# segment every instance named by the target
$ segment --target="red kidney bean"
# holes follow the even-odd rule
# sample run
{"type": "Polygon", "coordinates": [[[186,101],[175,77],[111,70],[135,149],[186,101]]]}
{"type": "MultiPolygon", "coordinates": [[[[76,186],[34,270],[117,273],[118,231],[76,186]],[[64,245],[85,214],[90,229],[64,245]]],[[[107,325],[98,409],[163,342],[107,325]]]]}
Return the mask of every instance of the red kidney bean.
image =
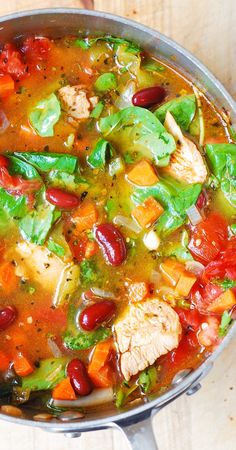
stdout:
{"type": "Polygon", "coordinates": [[[76,393],[82,396],[86,396],[86,395],[90,394],[93,388],[92,383],[89,377],[86,369],[82,361],[77,358],[70,361],[70,362],[67,367],[67,374],[69,377],[73,388],[76,393]]]}
{"type": "Polygon", "coordinates": [[[80,199],[75,195],[62,190],[57,188],[48,188],[46,191],[46,197],[47,201],[61,208],[70,210],[80,205],[80,199]]]}
{"type": "Polygon", "coordinates": [[[8,306],[1,309],[0,310],[0,331],[2,331],[6,329],[12,324],[16,317],[17,313],[15,308],[10,306],[8,306]]]}
{"type": "Polygon", "coordinates": [[[0,169],[3,168],[8,168],[9,164],[9,159],[3,155],[0,155],[0,169]]]}
{"type": "Polygon", "coordinates": [[[164,99],[166,95],[166,91],[164,87],[160,86],[153,86],[155,87],[146,88],[139,91],[134,94],[132,98],[132,102],[134,106],[145,107],[149,107],[155,104],[161,103],[164,99]]]}
{"type": "Polygon", "coordinates": [[[127,255],[127,251],[126,247],[125,240],[119,229],[112,224],[105,223],[95,227],[95,238],[102,249],[106,259],[111,265],[116,266],[120,265],[125,260],[127,255]]]}
{"type": "Polygon", "coordinates": [[[84,309],[81,313],[79,319],[80,326],[87,331],[91,331],[101,324],[111,319],[114,314],[116,310],[116,307],[113,301],[105,300],[100,302],[92,304],[84,309]]]}

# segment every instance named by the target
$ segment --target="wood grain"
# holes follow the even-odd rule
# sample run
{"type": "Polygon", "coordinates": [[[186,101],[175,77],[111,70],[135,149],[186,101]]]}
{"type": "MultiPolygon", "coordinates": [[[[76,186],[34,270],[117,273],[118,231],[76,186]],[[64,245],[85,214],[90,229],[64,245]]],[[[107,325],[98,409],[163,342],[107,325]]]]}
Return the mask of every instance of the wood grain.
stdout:
{"type": "MultiPolygon", "coordinates": [[[[141,22],[159,30],[177,41],[202,60],[236,98],[236,34],[235,30],[236,16],[236,4],[235,0],[163,0],[94,0],[86,3],[90,7],[94,5],[95,9],[109,12],[128,17],[141,22]]],[[[216,363],[210,375],[204,380],[202,389],[192,397],[183,396],[160,412],[154,419],[154,428],[160,450],[234,450],[236,446],[236,379],[235,344],[234,340],[216,363]]],[[[1,450],[75,450],[127,450],[128,446],[123,437],[116,431],[102,431],[84,434],[80,439],[70,440],[64,436],[54,435],[27,427],[14,426],[14,430],[11,424],[0,422],[1,442],[0,446],[1,450]]],[[[59,0],[61,2],[50,0],[10,0],[0,2],[0,15],[20,10],[48,7],[84,7],[84,1],[59,0]]]]}

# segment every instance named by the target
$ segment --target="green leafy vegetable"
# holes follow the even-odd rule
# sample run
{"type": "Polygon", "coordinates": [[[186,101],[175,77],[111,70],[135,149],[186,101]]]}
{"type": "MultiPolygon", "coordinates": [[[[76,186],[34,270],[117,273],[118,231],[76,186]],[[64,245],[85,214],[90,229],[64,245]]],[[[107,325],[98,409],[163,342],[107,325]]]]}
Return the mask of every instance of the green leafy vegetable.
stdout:
{"type": "Polygon", "coordinates": [[[26,202],[26,197],[24,196],[16,197],[10,194],[2,188],[0,188],[0,210],[3,210],[8,215],[13,218],[16,217],[16,218],[20,218],[24,216],[27,212],[28,210],[26,202]]]}
{"type": "Polygon", "coordinates": [[[148,71],[155,72],[162,72],[166,70],[166,68],[162,65],[158,63],[154,60],[148,60],[150,61],[146,61],[142,66],[143,69],[148,71]]]}
{"type": "Polygon", "coordinates": [[[57,171],[59,170],[56,170],[49,172],[47,179],[47,180],[50,185],[51,186],[67,190],[68,191],[73,192],[77,194],[82,192],[83,191],[88,188],[89,184],[87,180],[85,178],[81,177],[80,173],[68,174],[67,172],[57,171]]]}
{"type": "Polygon", "coordinates": [[[96,330],[91,332],[85,333],[87,332],[78,332],[76,336],[72,336],[68,333],[64,338],[64,342],[67,347],[72,350],[84,350],[94,346],[95,345],[99,342],[104,340],[108,338],[109,337],[111,333],[110,329],[101,327],[96,330]]]}
{"type": "Polygon", "coordinates": [[[226,198],[232,206],[236,207],[236,144],[206,144],[206,153],[211,170],[216,178],[220,183],[220,187],[226,198]]]}
{"type": "Polygon", "coordinates": [[[91,112],[90,115],[91,118],[98,119],[102,113],[102,112],[104,108],[104,103],[100,101],[100,102],[97,103],[97,104],[91,112]]]}
{"type": "Polygon", "coordinates": [[[136,383],[131,384],[131,386],[128,385],[128,383],[124,382],[122,386],[117,390],[116,395],[116,399],[115,404],[117,408],[119,408],[123,407],[126,402],[127,401],[129,396],[138,388],[138,384],[136,383]]]}
{"type": "Polygon", "coordinates": [[[219,335],[220,337],[224,337],[227,333],[231,324],[232,320],[232,318],[228,311],[224,311],[224,312],[221,319],[221,323],[219,329],[219,335]]]}
{"type": "Polygon", "coordinates": [[[114,154],[114,151],[111,144],[107,141],[103,139],[99,139],[96,144],[95,147],[88,158],[88,162],[92,168],[98,168],[100,169],[105,167],[106,161],[106,160],[111,158],[114,154]]]}
{"type": "Polygon", "coordinates": [[[138,53],[140,52],[140,48],[135,44],[125,39],[121,38],[115,37],[109,35],[107,36],[103,36],[87,39],[89,38],[82,39],[78,39],[74,41],[74,45],[86,50],[99,41],[104,41],[112,45],[125,45],[126,47],[126,51],[129,52],[134,53],[138,53]]]}
{"type": "Polygon", "coordinates": [[[187,95],[179,97],[169,101],[169,102],[165,103],[157,109],[154,113],[159,120],[164,123],[167,111],[171,112],[178,125],[184,130],[188,130],[191,123],[195,115],[196,111],[196,98],[194,94],[190,94],[192,95],[187,95]]]}
{"type": "Polygon", "coordinates": [[[231,289],[232,288],[236,286],[236,280],[233,280],[226,278],[224,280],[216,279],[212,280],[213,284],[217,284],[218,285],[225,290],[231,289]]]}
{"type": "Polygon", "coordinates": [[[30,122],[32,126],[39,135],[43,137],[52,137],[54,134],[54,126],[58,121],[60,117],[61,111],[60,103],[55,94],[53,92],[50,96],[40,101],[34,108],[31,112],[29,116],[30,122]]]}
{"type": "Polygon", "coordinates": [[[117,213],[118,209],[118,204],[117,200],[112,198],[113,199],[108,199],[104,208],[107,213],[109,221],[111,221],[117,213]]]}
{"type": "Polygon", "coordinates": [[[56,220],[57,220],[61,213],[55,210],[55,206],[49,203],[44,200],[44,195],[43,191],[39,193],[37,204],[34,210],[29,212],[19,221],[19,225],[20,231],[24,239],[39,245],[43,245],[52,226],[56,220]]]}
{"type": "Polygon", "coordinates": [[[48,249],[52,252],[56,254],[57,256],[61,257],[65,255],[65,249],[59,244],[54,241],[55,240],[49,239],[48,243],[47,244],[48,249]]]}
{"type": "Polygon", "coordinates": [[[42,360],[40,363],[40,367],[36,369],[33,373],[27,376],[22,378],[22,388],[24,389],[28,388],[32,391],[48,390],[51,389],[66,377],[65,371],[65,367],[68,362],[68,358],[58,358],[56,359],[52,358],[50,359],[42,360]]]}
{"type": "Polygon", "coordinates": [[[117,147],[122,153],[127,152],[127,147],[131,153],[134,151],[138,151],[141,155],[154,160],[157,165],[162,166],[168,165],[170,154],[175,150],[176,146],[174,139],[165,129],[159,120],[149,111],[143,108],[137,107],[128,107],[116,113],[101,119],[100,118],[99,124],[100,130],[104,137],[117,147]]]}
{"type": "Polygon", "coordinates": [[[164,206],[165,210],[163,214],[160,217],[155,228],[158,234],[163,237],[172,233],[185,223],[187,217],[186,210],[191,206],[195,204],[201,191],[201,184],[195,184],[187,186],[184,186],[173,180],[161,180],[155,185],[149,187],[137,189],[132,196],[132,200],[136,203],[143,203],[148,197],[152,196],[158,200],[164,206]]]}
{"type": "Polygon", "coordinates": [[[52,170],[56,170],[66,172],[70,174],[73,174],[77,166],[78,158],[72,155],[60,153],[38,152],[15,152],[13,155],[30,164],[34,167],[40,172],[48,172],[52,170]]]}
{"type": "Polygon", "coordinates": [[[158,379],[158,376],[156,367],[153,366],[146,369],[140,373],[138,381],[144,393],[148,393],[148,392],[152,391],[156,384],[158,379]]]}
{"type": "Polygon", "coordinates": [[[84,285],[86,285],[96,281],[97,279],[97,272],[95,263],[91,260],[85,260],[81,262],[80,267],[80,275],[81,283],[84,285]]]}
{"type": "Polygon", "coordinates": [[[104,73],[98,77],[94,85],[95,90],[100,93],[105,93],[117,88],[117,80],[115,74],[111,72],[107,72],[109,73],[104,73]]]}
{"type": "Polygon", "coordinates": [[[10,160],[10,165],[9,172],[13,175],[20,175],[25,179],[29,179],[29,180],[33,179],[40,178],[40,176],[36,169],[30,164],[22,160],[15,156],[13,156],[7,155],[9,160],[10,160]]]}

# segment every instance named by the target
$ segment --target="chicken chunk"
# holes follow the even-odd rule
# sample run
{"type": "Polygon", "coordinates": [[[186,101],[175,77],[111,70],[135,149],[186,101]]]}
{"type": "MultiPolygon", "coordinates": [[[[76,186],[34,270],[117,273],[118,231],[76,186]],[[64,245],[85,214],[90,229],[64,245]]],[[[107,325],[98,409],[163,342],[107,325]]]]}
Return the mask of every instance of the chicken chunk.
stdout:
{"type": "Polygon", "coordinates": [[[89,97],[87,92],[82,85],[72,86],[68,85],[59,89],[59,95],[62,101],[64,108],[70,117],[76,120],[87,119],[90,115],[91,110],[95,107],[98,101],[98,97],[95,96],[89,97]]]}
{"type": "Polygon", "coordinates": [[[178,346],[181,335],[181,327],[178,315],[170,305],[156,298],[129,305],[125,311],[123,317],[116,322],[114,326],[118,348],[121,354],[120,359],[121,372],[127,381],[134,375],[143,370],[156,361],[156,359],[170,351],[178,346]]]}
{"type": "Polygon", "coordinates": [[[37,245],[27,242],[19,242],[16,246],[11,248],[6,255],[8,259],[12,258],[15,262],[16,266],[16,275],[32,282],[42,285],[48,292],[53,293],[57,286],[58,280],[66,265],[61,259],[51,253],[46,247],[37,245]]]}
{"type": "Polygon", "coordinates": [[[175,151],[171,156],[169,165],[165,170],[168,174],[181,181],[192,184],[195,183],[202,183],[206,180],[207,174],[207,169],[201,154],[198,149],[195,143],[191,141],[191,140],[184,136],[180,128],[177,124],[170,112],[167,112],[165,122],[165,128],[172,134],[176,141],[177,147],[175,151]]]}

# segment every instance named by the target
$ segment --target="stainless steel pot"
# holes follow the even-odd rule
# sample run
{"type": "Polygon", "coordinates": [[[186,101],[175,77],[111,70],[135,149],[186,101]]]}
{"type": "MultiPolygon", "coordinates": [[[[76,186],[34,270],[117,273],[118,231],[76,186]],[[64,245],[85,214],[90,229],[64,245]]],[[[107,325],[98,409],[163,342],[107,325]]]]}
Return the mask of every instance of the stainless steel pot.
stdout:
{"type": "MultiPolygon", "coordinates": [[[[14,38],[33,33],[55,37],[78,32],[84,33],[101,34],[107,33],[119,36],[135,41],[153,54],[161,57],[168,61],[198,86],[214,103],[220,111],[223,109],[229,112],[232,122],[236,122],[236,105],[234,101],[222,85],[199,61],[180,46],[158,32],[132,21],[106,13],[75,9],[49,9],[17,13],[0,18],[0,44],[14,38]]],[[[11,417],[0,413],[0,418],[13,423],[38,427],[52,432],[61,433],[71,437],[78,437],[81,432],[109,428],[117,428],[125,434],[130,444],[130,448],[137,450],[146,448],[152,450],[158,449],[152,431],[151,420],[152,416],[166,405],[184,393],[191,395],[199,389],[201,380],[211,369],[214,361],[228,344],[230,339],[236,335],[236,324],[235,324],[217,350],[196,370],[184,373],[172,385],[169,390],[159,397],[153,398],[144,403],[140,401],[129,407],[122,412],[118,412],[110,407],[102,407],[98,412],[92,412],[81,421],[61,422],[57,420],[42,423],[33,420],[33,415],[29,413],[25,419],[11,417]]]]}

